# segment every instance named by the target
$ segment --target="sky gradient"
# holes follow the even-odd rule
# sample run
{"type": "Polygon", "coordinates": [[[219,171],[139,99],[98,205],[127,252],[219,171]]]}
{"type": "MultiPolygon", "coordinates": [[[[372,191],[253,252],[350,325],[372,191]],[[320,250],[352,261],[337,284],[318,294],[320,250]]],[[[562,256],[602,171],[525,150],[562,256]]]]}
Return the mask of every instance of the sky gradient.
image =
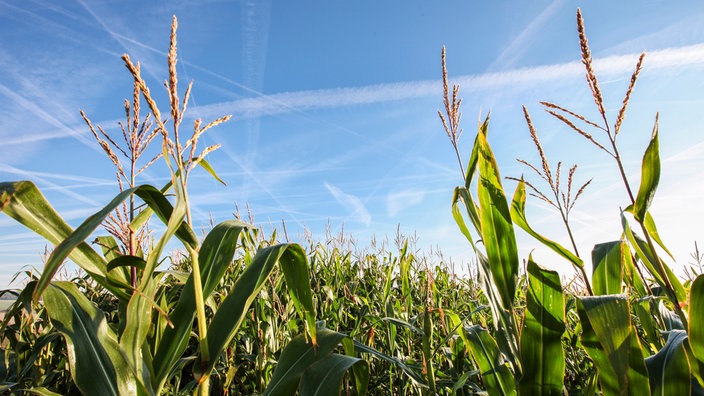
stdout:
{"type": "MultiPolygon", "coordinates": [[[[446,45],[450,80],[461,85],[463,117],[462,155],[468,158],[478,119],[491,112],[489,138],[503,176],[526,177],[537,185],[541,183],[516,158],[539,164],[520,106],[527,106],[551,164],[578,165],[576,184],[594,178],[571,214],[582,257],[588,262],[593,244],[620,239],[619,209],[628,205],[627,197],[613,160],[544,112],[538,101],[553,102],[593,118],[598,114],[584,78],[575,21],[576,7],[581,5],[591,50],[612,123],[615,119],[640,52],[648,52],[619,137],[628,177],[637,189],[642,155],[659,111],[662,179],[651,210],[663,238],[680,265],[688,263],[695,241],[702,239],[704,160],[704,5],[695,1],[646,1],[631,5],[607,1],[575,2],[566,1],[498,2],[449,1],[440,6],[432,2],[219,1],[187,2],[86,1],[0,1],[0,181],[33,180],[60,214],[74,227],[117,194],[114,171],[79,115],[81,108],[96,123],[115,135],[124,116],[122,101],[131,96],[132,80],[120,57],[125,53],[142,64],[142,73],[164,111],[169,106],[163,87],[171,17],[178,16],[179,77],[182,93],[188,81],[195,83],[183,128],[200,118],[207,122],[229,113],[234,119],[205,133],[202,145],[223,144],[207,158],[228,186],[219,184],[203,171],[194,171],[190,191],[197,226],[232,218],[236,202],[242,212],[248,204],[257,224],[267,229],[285,222],[290,239],[299,240],[305,229],[321,240],[327,229],[352,235],[361,247],[374,238],[392,240],[397,229],[417,237],[417,249],[439,249],[460,267],[472,263],[469,245],[458,231],[449,211],[453,188],[462,182],[456,158],[436,113],[442,106],[440,51],[446,45]]],[[[40,269],[44,240],[0,214],[0,286],[8,284],[13,274],[29,265],[40,269]]],[[[539,200],[528,197],[528,220],[542,234],[565,244],[569,242],[556,213],[539,200]]],[[[539,264],[571,274],[570,266],[519,231],[521,259],[532,253],[539,264]]],[[[142,175],[141,182],[162,186],[169,176],[160,162],[142,175]]],[[[503,186],[511,197],[516,184],[508,179],[503,186]]]]}

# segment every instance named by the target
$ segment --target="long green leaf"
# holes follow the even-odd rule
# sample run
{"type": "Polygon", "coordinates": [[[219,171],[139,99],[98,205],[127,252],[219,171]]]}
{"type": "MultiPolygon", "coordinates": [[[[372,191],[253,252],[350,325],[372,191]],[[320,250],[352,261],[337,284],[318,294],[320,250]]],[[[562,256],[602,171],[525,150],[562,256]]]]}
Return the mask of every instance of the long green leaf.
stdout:
{"type": "Polygon", "coordinates": [[[512,310],[518,275],[518,254],[515,236],[507,201],[504,194],[497,164],[484,134],[480,133],[478,137],[479,143],[479,170],[478,195],[480,206],[481,232],[491,270],[492,278],[501,298],[503,309],[512,310]]]}
{"type": "Polygon", "coordinates": [[[664,279],[668,280],[678,301],[682,304],[686,299],[686,293],[682,284],[679,279],[667,265],[660,266],[656,264],[656,257],[646,242],[633,232],[623,212],[621,215],[624,232],[629,243],[636,251],[636,255],[646,266],[648,270],[655,279],[658,284],[662,287],[667,287],[664,279]]]}
{"type": "Polygon", "coordinates": [[[48,287],[44,295],[44,301],[53,325],[65,336],[68,347],[69,361],[73,380],[84,395],[109,395],[150,394],[146,387],[136,379],[134,373],[119,346],[115,335],[107,324],[103,312],[96,308],[78,289],[72,282],[53,282],[48,287]]]}
{"type": "Polygon", "coordinates": [[[652,216],[648,210],[645,215],[645,219],[643,223],[646,230],[653,240],[674,260],[674,257],[667,247],[666,247],[659,234],[657,229],[656,224],[652,216]]]}
{"type": "MultiPolygon", "coordinates": [[[[202,373],[209,373],[215,363],[215,358],[227,347],[239,328],[247,311],[268,278],[276,264],[280,263],[285,275],[287,271],[301,271],[307,273],[307,266],[304,255],[301,263],[301,247],[294,244],[282,244],[264,248],[258,251],[251,262],[237,280],[230,293],[219,307],[212,320],[208,329],[208,346],[212,359],[208,362],[203,362],[202,373]]],[[[299,312],[307,323],[313,313],[312,300],[310,298],[310,282],[306,285],[302,284],[308,279],[300,274],[294,277],[286,277],[289,290],[292,299],[298,299],[304,312],[299,312]],[[308,296],[299,289],[308,286],[308,296]],[[289,278],[293,283],[288,284],[289,278]]],[[[308,333],[314,345],[317,341],[315,330],[308,328],[308,333]]]]}
{"type": "MultiPolygon", "coordinates": [[[[369,374],[368,363],[362,359],[350,356],[338,354],[330,354],[311,365],[308,369],[305,370],[301,378],[301,385],[300,396],[319,396],[336,395],[340,393],[341,384],[345,374],[349,370],[355,366],[358,366],[357,373],[367,373],[362,380],[368,383],[369,379],[369,374]]],[[[365,395],[367,390],[363,388],[357,391],[357,395],[365,395]]]]}
{"type": "Polygon", "coordinates": [[[524,371],[519,383],[520,393],[526,395],[562,395],[565,370],[565,356],[561,339],[565,329],[565,303],[559,275],[556,271],[542,269],[529,257],[527,269],[528,275],[528,287],[526,299],[526,307],[520,341],[522,366],[524,371]]]}
{"type": "Polygon", "coordinates": [[[592,251],[592,263],[593,267],[592,282],[592,289],[595,295],[621,294],[623,287],[623,277],[626,260],[630,260],[630,249],[625,241],[613,241],[595,245],[592,251]]]}
{"type": "MultiPolygon", "coordinates": [[[[161,389],[167,378],[173,366],[177,363],[187,346],[196,310],[193,280],[193,275],[191,274],[181,289],[181,294],[177,303],[170,315],[170,319],[174,326],[165,329],[162,337],[154,348],[154,373],[153,382],[157,390],[161,389]]],[[[239,237],[243,229],[251,227],[245,223],[232,220],[228,220],[217,225],[209,232],[202,244],[198,255],[204,296],[209,296],[213,291],[222,278],[233,259],[239,237]]]]}
{"type": "Polygon", "coordinates": [[[513,376],[506,363],[502,361],[501,355],[496,342],[491,336],[486,329],[478,325],[475,325],[464,329],[464,333],[468,341],[468,346],[471,352],[473,359],[481,372],[481,376],[486,386],[488,394],[492,396],[516,395],[516,386],[513,376]]]}
{"type": "Polygon", "coordinates": [[[646,359],[646,363],[650,377],[650,385],[654,395],[690,395],[692,382],[690,367],[685,351],[684,344],[687,338],[687,333],[683,330],[674,330],[669,333],[667,341],[664,347],[656,354],[646,359]]]}
{"type": "Polygon", "coordinates": [[[485,140],[488,134],[488,127],[490,115],[488,114],[483,122],[479,126],[477,135],[475,139],[469,161],[468,160],[466,175],[465,184],[464,188],[469,189],[470,187],[477,169],[479,161],[480,146],[480,142],[479,135],[483,136],[485,140]]]}
{"type": "Polygon", "coordinates": [[[264,392],[264,396],[283,396],[294,395],[299,386],[303,373],[312,365],[316,362],[329,356],[340,343],[347,336],[343,334],[324,328],[317,329],[318,341],[318,345],[315,349],[304,334],[296,337],[288,343],[282,352],[271,379],[264,392]]]}
{"type": "Polygon", "coordinates": [[[635,201],[633,213],[635,218],[640,222],[644,222],[646,213],[651,203],[658,185],[660,176],[660,165],[658,135],[658,121],[656,116],[655,124],[653,130],[652,136],[643,158],[642,162],[641,181],[637,197],[635,201]]]}
{"type": "Polygon", "coordinates": [[[465,209],[468,214],[471,221],[476,230],[480,231],[481,228],[479,218],[478,210],[476,204],[473,200],[469,191],[464,187],[456,187],[454,191],[452,203],[452,215],[460,230],[470,243],[473,249],[477,250],[474,240],[467,226],[460,208],[460,202],[464,204],[465,209]]]}
{"type": "Polygon", "coordinates": [[[503,355],[509,360],[517,378],[521,377],[522,368],[521,370],[518,330],[516,319],[512,310],[503,309],[498,291],[491,278],[491,269],[487,258],[481,251],[477,251],[476,254],[478,264],[478,270],[479,280],[483,291],[489,303],[493,318],[493,324],[496,331],[495,338],[503,355]]]}
{"type": "Polygon", "coordinates": [[[578,312],[582,328],[582,345],[597,367],[602,392],[604,396],[629,394],[634,396],[650,394],[650,390],[641,347],[634,328],[631,322],[628,300],[626,295],[583,296],[577,299],[578,312]]]}
{"type": "Polygon", "coordinates": [[[300,245],[294,244],[290,244],[282,254],[279,260],[281,269],[283,273],[290,296],[295,308],[306,324],[306,332],[315,346],[317,342],[316,337],[316,326],[315,309],[313,304],[311,284],[309,277],[309,268],[306,253],[300,245]]]}
{"type": "Polygon", "coordinates": [[[527,221],[525,210],[526,200],[526,192],[525,183],[522,179],[518,184],[514,193],[510,211],[512,222],[543,244],[578,267],[583,267],[584,264],[582,260],[560,244],[541,235],[531,228],[527,221]]]}
{"type": "MultiPolygon", "coordinates": [[[[132,194],[136,194],[141,198],[162,218],[169,224],[169,229],[176,228],[176,233],[187,243],[196,243],[194,234],[186,224],[177,216],[173,216],[171,205],[159,190],[149,185],[144,185],[122,191],[107,205],[102,209],[89,217],[54,249],[47,262],[35,292],[35,300],[39,297],[63,262],[72,252],[76,247],[81,245],[102,223],[113,210],[132,194]]],[[[95,281],[106,280],[106,265],[102,257],[98,262],[100,271],[95,281]]],[[[108,289],[124,298],[125,294],[122,290],[112,287],[108,289]]],[[[152,269],[148,263],[145,272],[150,273],[152,269]]],[[[162,239],[170,239],[162,237],[161,244],[167,243],[162,239]]],[[[177,204],[183,200],[178,200],[177,204]]]]}
{"type": "Polygon", "coordinates": [[[704,296],[704,275],[699,275],[691,285],[689,304],[689,342],[691,346],[691,350],[694,358],[696,359],[699,370],[694,373],[702,387],[704,387],[704,296]]]}
{"type": "MultiPolygon", "coordinates": [[[[47,201],[35,185],[31,181],[0,182],[0,210],[20,223],[46,239],[54,245],[59,245],[71,235],[74,231],[61,217],[47,201]]],[[[68,257],[100,284],[121,298],[128,298],[127,294],[121,289],[110,282],[107,277],[105,271],[106,261],[85,242],[81,239],[69,253],[68,257]]],[[[43,281],[42,287],[46,287],[54,273],[50,273],[43,281]]],[[[57,262],[56,267],[62,263],[57,262]]]]}

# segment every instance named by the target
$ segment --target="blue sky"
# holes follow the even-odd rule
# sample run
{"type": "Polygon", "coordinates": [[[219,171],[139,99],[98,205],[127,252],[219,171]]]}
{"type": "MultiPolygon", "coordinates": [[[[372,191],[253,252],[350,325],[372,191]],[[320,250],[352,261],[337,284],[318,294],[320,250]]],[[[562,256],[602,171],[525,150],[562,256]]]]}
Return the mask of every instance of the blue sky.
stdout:
{"type": "MultiPolygon", "coordinates": [[[[116,195],[114,171],[78,114],[80,109],[107,130],[118,134],[117,122],[123,119],[122,101],[131,95],[132,81],[119,56],[125,53],[142,64],[142,72],[164,110],[167,106],[163,92],[171,15],[179,17],[179,75],[183,90],[187,81],[195,82],[185,124],[232,114],[233,120],[206,133],[202,142],[224,146],[207,158],[227,184],[225,188],[203,172],[193,172],[191,191],[197,225],[231,218],[236,201],[242,211],[247,203],[264,229],[285,221],[290,238],[297,240],[305,228],[321,239],[328,225],[335,234],[342,228],[363,246],[373,238],[392,240],[397,229],[417,236],[418,249],[438,248],[459,265],[471,263],[470,251],[449,214],[452,190],[461,180],[453,151],[436,114],[441,107],[440,51],[446,45],[451,79],[462,86],[464,135],[461,143],[465,158],[469,154],[478,118],[491,111],[490,140],[504,176],[532,176],[515,158],[538,162],[520,107],[527,105],[551,162],[579,163],[577,183],[595,178],[572,213],[575,233],[587,262],[592,244],[620,238],[619,208],[628,204],[612,160],[543,112],[537,101],[549,100],[594,118],[594,104],[584,80],[575,25],[576,6],[582,6],[590,44],[610,116],[614,120],[640,51],[648,53],[619,138],[630,181],[637,187],[641,156],[650,135],[656,111],[660,113],[662,180],[652,211],[664,239],[681,265],[688,262],[695,240],[702,240],[704,160],[704,78],[704,5],[694,1],[592,2],[547,1],[505,2],[451,1],[437,2],[224,1],[24,1],[0,1],[0,181],[32,179],[69,223],[76,226],[116,195]]],[[[0,217],[0,285],[6,285],[13,274],[25,266],[40,267],[44,241],[4,215],[0,217]]],[[[536,199],[529,199],[528,216],[534,227],[553,239],[568,243],[555,212],[536,199]]],[[[572,273],[565,263],[519,232],[522,258],[533,250],[538,263],[572,273]]],[[[143,174],[142,182],[163,185],[168,175],[161,163],[143,174]]],[[[511,196],[516,183],[506,180],[507,195],[511,196]]]]}

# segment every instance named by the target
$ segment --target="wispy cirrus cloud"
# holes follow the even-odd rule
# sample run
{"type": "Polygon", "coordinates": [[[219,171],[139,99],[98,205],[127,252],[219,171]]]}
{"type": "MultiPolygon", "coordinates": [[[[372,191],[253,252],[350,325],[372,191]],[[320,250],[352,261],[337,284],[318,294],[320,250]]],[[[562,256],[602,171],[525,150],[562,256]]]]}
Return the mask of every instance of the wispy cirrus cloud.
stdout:
{"type": "Polygon", "coordinates": [[[417,190],[404,190],[402,191],[393,191],[387,195],[387,211],[390,218],[395,216],[404,210],[420,203],[425,199],[425,192],[417,190]]]}
{"type": "Polygon", "coordinates": [[[530,50],[530,44],[534,41],[536,36],[550,21],[564,4],[565,0],[556,0],[548,6],[535,17],[531,21],[503,50],[487,69],[490,70],[504,70],[513,67],[519,59],[523,55],[530,50]]]}
{"type": "MultiPolygon", "coordinates": [[[[327,108],[378,103],[436,96],[440,95],[442,86],[439,80],[424,80],[408,82],[379,84],[365,86],[288,92],[199,106],[197,111],[204,116],[214,116],[218,114],[229,113],[241,118],[257,117],[327,108]]],[[[524,89],[548,82],[569,79],[582,76],[585,71],[580,61],[464,76],[453,78],[454,82],[459,83],[465,92],[507,88],[513,91],[524,89]]],[[[645,68],[652,72],[659,69],[678,68],[704,64],[704,43],[689,46],[665,49],[649,52],[646,58],[645,68]]],[[[593,59],[596,71],[602,77],[632,72],[639,54],[628,54],[593,59]]]]}
{"type": "Polygon", "coordinates": [[[340,188],[325,182],[324,185],[336,201],[348,211],[351,217],[367,226],[371,225],[372,218],[370,213],[360,198],[359,197],[343,192],[340,188]]]}

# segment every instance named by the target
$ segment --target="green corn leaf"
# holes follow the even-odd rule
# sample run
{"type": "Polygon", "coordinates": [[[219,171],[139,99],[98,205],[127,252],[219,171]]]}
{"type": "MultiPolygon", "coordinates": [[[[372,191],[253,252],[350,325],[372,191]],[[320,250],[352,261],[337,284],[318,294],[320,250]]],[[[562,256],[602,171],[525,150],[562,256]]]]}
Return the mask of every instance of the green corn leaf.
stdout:
{"type": "Polygon", "coordinates": [[[480,208],[481,232],[490,266],[492,278],[501,298],[502,307],[507,310],[512,310],[518,275],[518,253],[514,231],[507,202],[503,190],[497,164],[484,134],[478,134],[479,159],[478,163],[479,171],[478,193],[480,208]]]}
{"type": "Polygon", "coordinates": [[[704,388],[704,296],[704,275],[699,275],[692,284],[690,291],[689,308],[689,342],[691,346],[691,351],[698,364],[697,365],[699,370],[695,371],[695,375],[704,388]]]}
{"type": "Polygon", "coordinates": [[[665,265],[661,267],[656,264],[656,257],[651,250],[647,243],[632,231],[623,212],[621,215],[624,232],[629,243],[633,247],[636,252],[636,256],[644,263],[657,282],[662,288],[667,287],[664,279],[668,280],[678,301],[682,303],[686,301],[686,293],[684,288],[678,277],[672,271],[669,266],[665,265]]]}
{"type": "Polygon", "coordinates": [[[626,258],[624,270],[624,280],[626,284],[632,288],[635,292],[635,296],[639,298],[643,298],[649,296],[649,293],[645,286],[643,279],[634,262],[633,256],[629,254],[626,258]]]}
{"type": "Polygon", "coordinates": [[[518,184],[514,193],[510,211],[512,222],[543,244],[578,267],[583,267],[584,264],[582,260],[560,244],[541,235],[531,228],[527,221],[525,210],[526,200],[526,192],[525,183],[522,179],[518,184]]]}
{"type": "Polygon", "coordinates": [[[654,395],[691,395],[692,381],[690,365],[685,352],[684,344],[687,338],[687,333],[683,330],[674,330],[669,333],[667,341],[664,347],[656,354],[646,359],[647,368],[650,375],[650,385],[654,395]]]}
{"type": "MultiPolygon", "coordinates": [[[[518,328],[515,317],[512,310],[507,310],[502,307],[499,294],[492,280],[490,273],[491,269],[487,258],[481,251],[477,251],[476,255],[478,263],[478,273],[481,286],[485,296],[488,300],[492,314],[496,340],[499,346],[500,350],[509,361],[517,378],[521,378],[521,370],[518,333],[518,328]]],[[[464,341],[468,344],[468,339],[464,341]]]]}
{"type": "Polygon", "coordinates": [[[526,307],[520,341],[522,366],[524,371],[519,383],[519,390],[521,394],[530,395],[562,395],[565,370],[565,357],[561,339],[565,329],[565,303],[559,275],[556,271],[542,269],[529,257],[527,268],[528,276],[528,287],[526,299],[526,307]]]}
{"type": "Polygon", "coordinates": [[[496,342],[486,329],[478,325],[468,327],[463,329],[473,359],[480,370],[482,379],[490,396],[517,395],[516,386],[513,375],[510,370],[506,362],[503,362],[496,342]]]}
{"type": "MultiPolygon", "coordinates": [[[[291,244],[282,244],[260,249],[251,262],[237,280],[230,293],[220,305],[211,322],[208,331],[208,346],[212,359],[208,362],[203,362],[202,373],[209,373],[216,361],[215,359],[229,344],[245,317],[247,311],[261,289],[277,263],[281,265],[292,300],[298,300],[297,309],[308,325],[314,314],[310,292],[310,284],[307,275],[308,271],[304,253],[299,245],[291,244]],[[285,273],[298,271],[297,276],[285,273]],[[307,294],[302,288],[308,288],[307,294]]],[[[308,327],[307,334],[312,340],[314,346],[317,342],[315,328],[308,327]]]]}
{"type": "MultiPolygon", "coordinates": [[[[135,194],[140,198],[148,205],[148,209],[153,211],[157,216],[165,225],[169,226],[171,219],[174,218],[173,212],[179,208],[174,208],[161,190],[149,185],[136,186],[135,194]]],[[[192,249],[197,249],[198,245],[198,238],[187,222],[180,222],[175,232],[175,236],[186,246],[192,249]]],[[[179,188],[175,188],[175,194],[177,195],[176,202],[178,206],[184,203],[185,198],[181,197],[185,193],[179,188]]]]}
{"type": "Polygon", "coordinates": [[[652,314],[651,315],[651,307],[655,306],[652,296],[648,296],[635,301],[633,305],[634,310],[640,324],[640,328],[645,335],[644,340],[648,347],[647,354],[644,350],[644,355],[650,355],[657,352],[663,345],[661,334],[652,314]]]}
{"type": "MultiPolygon", "coordinates": [[[[46,239],[54,245],[58,245],[71,236],[74,231],[58,214],[32,182],[28,181],[20,181],[18,182],[6,182],[0,183],[0,210],[23,225],[46,239]]],[[[81,239],[68,253],[68,257],[90,275],[94,280],[119,297],[127,299],[128,295],[109,281],[105,272],[106,261],[85,242],[81,239]]],[[[43,279],[41,287],[45,287],[54,275],[53,271],[43,279]]],[[[54,264],[57,268],[62,262],[54,264]]]]}
{"type": "Polygon", "coordinates": [[[98,236],[92,243],[99,245],[102,251],[103,255],[108,262],[117,258],[121,256],[122,252],[119,247],[116,239],[112,236],[98,236]]]}
{"type": "Polygon", "coordinates": [[[582,345],[587,353],[594,362],[599,374],[600,385],[604,396],[629,394],[634,396],[650,394],[649,382],[641,347],[635,330],[631,322],[628,301],[626,295],[605,295],[599,296],[578,297],[577,302],[578,312],[583,331],[581,338],[582,345]]]}
{"type": "Polygon", "coordinates": [[[422,378],[412,369],[402,361],[397,358],[381,352],[371,347],[361,343],[355,340],[354,343],[355,350],[362,353],[367,353],[377,358],[384,360],[401,369],[402,372],[417,386],[421,388],[427,389],[428,387],[423,378],[422,378]]]}
{"type": "Polygon", "coordinates": [[[316,326],[315,309],[313,305],[312,292],[309,276],[309,267],[306,253],[300,245],[290,243],[282,253],[279,259],[279,264],[284,276],[291,300],[294,304],[295,308],[306,324],[306,333],[311,339],[315,346],[317,342],[316,337],[316,326]]]}
{"type": "Polygon", "coordinates": [[[205,169],[213,178],[219,182],[224,185],[227,185],[216,173],[215,171],[209,163],[203,158],[201,158],[198,163],[198,165],[199,165],[205,169]]]}
{"type": "Polygon", "coordinates": [[[645,215],[645,219],[643,223],[648,233],[653,240],[674,260],[674,256],[672,254],[661,239],[659,234],[654,220],[652,216],[648,210],[645,215]]]}
{"type": "MultiPolygon", "coordinates": [[[[156,389],[161,389],[167,379],[172,367],[178,362],[187,346],[196,312],[196,303],[192,273],[181,289],[181,294],[178,301],[169,316],[174,327],[165,329],[160,342],[154,346],[154,374],[153,381],[156,389]]],[[[201,246],[198,258],[200,266],[203,289],[203,295],[206,297],[210,295],[222,278],[233,259],[239,237],[244,229],[251,227],[243,222],[229,220],[218,224],[207,235],[201,246]]]]}
{"type": "Polygon", "coordinates": [[[146,261],[142,258],[137,256],[123,255],[115,258],[108,262],[106,267],[108,272],[121,267],[129,267],[127,268],[135,267],[141,270],[144,270],[146,266],[146,261]]]}
{"type": "Polygon", "coordinates": [[[646,150],[642,161],[641,182],[634,206],[633,214],[637,221],[643,222],[647,211],[651,203],[658,185],[660,176],[660,165],[658,135],[658,121],[656,116],[655,124],[653,130],[650,142],[646,150]]]}
{"type": "Polygon", "coordinates": [[[630,260],[630,249],[625,241],[613,241],[611,242],[597,244],[592,251],[592,262],[593,266],[592,283],[592,289],[595,295],[621,294],[623,287],[623,277],[626,260],[630,260]]]}
{"type": "Polygon", "coordinates": [[[480,141],[479,136],[483,136],[485,140],[488,133],[488,125],[490,117],[488,114],[487,116],[480,126],[479,126],[477,135],[475,139],[469,161],[467,167],[465,183],[465,188],[469,189],[477,169],[479,161],[480,145],[480,141]]]}
{"type": "Polygon", "coordinates": [[[156,303],[153,299],[153,297],[159,284],[159,276],[152,276],[147,278],[143,278],[142,285],[139,291],[134,293],[127,305],[124,323],[124,328],[120,336],[119,343],[129,363],[134,369],[136,374],[144,384],[152,384],[151,373],[152,370],[144,363],[151,361],[151,357],[143,355],[147,350],[143,347],[151,330],[152,324],[152,317],[156,303]]]}
{"type": "Polygon", "coordinates": [[[466,211],[473,225],[477,231],[481,230],[478,211],[476,204],[473,200],[469,191],[464,187],[456,187],[454,191],[452,203],[452,215],[460,230],[470,243],[473,249],[477,250],[474,240],[467,226],[463,216],[460,203],[463,203],[466,211]]]}
{"type": "MultiPolygon", "coordinates": [[[[344,375],[352,368],[357,368],[356,373],[362,377],[360,383],[368,384],[369,378],[369,367],[367,362],[359,358],[338,354],[331,354],[316,362],[306,369],[301,377],[299,396],[319,396],[336,395],[340,393],[341,385],[344,375]]],[[[359,386],[357,389],[357,395],[366,395],[366,386],[359,386]]]]}
{"type": "Polygon", "coordinates": [[[346,335],[324,328],[317,329],[318,344],[316,349],[311,343],[307,341],[308,337],[304,335],[297,336],[286,345],[282,352],[271,379],[264,392],[264,396],[283,396],[294,395],[299,386],[301,379],[305,372],[315,363],[331,355],[346,336],[346,335]]]}
{"type": "MultiPolygon", "coordinates": [[[[126,280],[131,279],[131,274],[130,265],[116,265],[124,259],[121,251],[116,239],[112,236],[98,236],[93,242],[101,247],[101,249],[105,258],[108,262],[106,268],[108,281],[113,285],[122,288],[126,293],[131,294],[132,290],[132,286],[126,280]]],[[[140,255],[135,261],[143,261],[140,255]]],[[[125,297],[122,301],[126,301],[125,297]]],[[[139,264],[133,263],[135,265],[139,264]]]]}
{"type": "Polygon", "coordinates": [[[69,362],[73,380],[84,395],[121,395],[136,394],[140,395],[153,394],[144,384],[138,381],[124,354],[118,344],[116,336],[107,324],[103,312],[96,308],[78,289],[72,282],[53,282],[47,287],[44,297],[44,303],[47,309],[52,323],[64,336],[68,345],[69,362]]]}
{"type": "MultiPolygon", "coordinates": [[[[122,191],[107,205],[102,209],[89,217],[56,247],[47,261],[46,265],[35,291],[35,300],[39,297],[65,259],[69,257],[76,247],[81,245],[100,225],[113,210],[132,194],[138,195],[153,209],[158,216],[167,222],[169,230],[175,230],[176,234],[184,243],[197,245],[197,239],[188,225],[181,221],[182,213],[174,217],[171,205],[159,190],[149,185],[144,185],[122,191]]],[[[101,274],[97,275],[96,281],[106,280],[106,274],[104,260],[99,260],[101,274]]],[[[119,296],[128,298],[122,290],[109,287],[109,289],[119,296]]],[[[156,257],[153,263],[148,263],[145,272],[150,274],[156,263],[156,257]]],[[[169,238],[163,236],[157,247],[165,245],[169,238]]],[[[185,208],[181,204],[180,212],[185,213],[185,208]]],[[[179,204],[184,200],[177,200],[179,204]]]]}

